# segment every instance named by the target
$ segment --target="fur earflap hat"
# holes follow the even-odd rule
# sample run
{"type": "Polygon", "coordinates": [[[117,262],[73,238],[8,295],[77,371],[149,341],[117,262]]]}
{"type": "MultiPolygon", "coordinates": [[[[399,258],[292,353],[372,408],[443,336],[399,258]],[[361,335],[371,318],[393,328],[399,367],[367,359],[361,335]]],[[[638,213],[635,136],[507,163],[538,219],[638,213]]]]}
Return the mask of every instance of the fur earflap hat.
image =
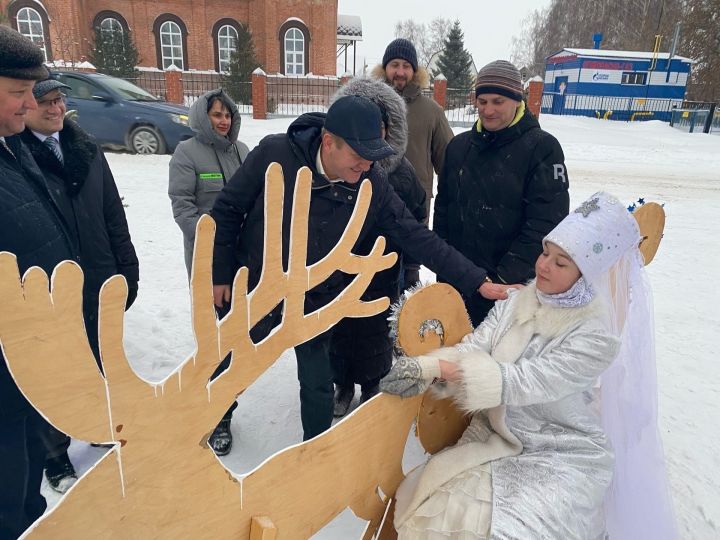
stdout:
{"type": "Polygon", "coordinates": [[[0,77],[27,80],[41,80],[48,77],[48,71],[43,64],[44,56],[40,48],[31,41],[16,31],[4,25],[0,25],[0,77]]]}

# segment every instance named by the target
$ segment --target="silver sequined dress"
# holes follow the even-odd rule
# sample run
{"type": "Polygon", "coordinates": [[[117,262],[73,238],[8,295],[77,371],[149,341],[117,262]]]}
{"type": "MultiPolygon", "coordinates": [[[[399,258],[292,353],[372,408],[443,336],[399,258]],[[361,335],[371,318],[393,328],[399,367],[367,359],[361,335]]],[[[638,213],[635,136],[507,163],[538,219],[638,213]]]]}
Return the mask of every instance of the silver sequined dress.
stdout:
{"type": "MultiPolygon", "coordinates": [[[[467,356],[479,354],[477,380],[483,380],[486,370],[500,370],[502,383],[501,400],[505,415],[505,425],[520,444],[514,455],[487,459],[484,444],[493,429],[489,424],[487,411],[475,412],[469,427],[457,445],[448,450],[456,455],[433,472],[436,487],[417,505],[399,530],[401,538],[486,538],[482,523],[475,525],[481,515],[487,515],[483,495],[467,497],[468,493],[486,494],[487,481],[483,473],[489,466],[491,479],[491,539],[602,539],[605,535],[602,501],[612,476],[613,457],[595,409],[593,385],[617,354],[619,342],[605,331],[602,321],[603,309],[595,300],[583,308],[557,308],[538,304],[534,286],[530,285],[506,301],[498,303],[486,320],[455,349],[467,356]],[[461,453],[458,448],[473,443],[477,451],[461,453]],[[441,472],[454,468],[449,478],[442,478],[441,472]],[[464,467],[456,464],[465,459],[464,467]]],[[[430,459],[441,463],[445,451],[430,459]]],[[[454,393],[461,394],[472,389],[456,388],[454,393]]],[[[429,464],[421,474],[429,474],[429,464]]]]}

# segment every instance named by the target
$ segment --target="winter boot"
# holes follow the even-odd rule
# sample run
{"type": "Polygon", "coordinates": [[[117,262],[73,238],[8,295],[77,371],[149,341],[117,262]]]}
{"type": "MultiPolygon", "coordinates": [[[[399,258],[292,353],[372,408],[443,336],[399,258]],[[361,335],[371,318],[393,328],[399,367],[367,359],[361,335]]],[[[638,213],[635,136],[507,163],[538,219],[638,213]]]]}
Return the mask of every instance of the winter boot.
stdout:
{"type": "Polygon", "coordinates": [[[354,384],[347,386],[335,385],[334,400],[334,417],[342,417],[347,413],[355,392],[354,384]]]}
{"type": "Polygon", "coordinates": [[[223,417],[213,432],[209,439],[210,446],[218,456],[225,456],[230,452],[233,440],[230,428],[231,418],[227,418],[223,417]]]}
{"type": "Polygon", "coordinates": [[[67,452],[63,452],[60,456],[46,459],[45,466],[45,475],[52,489],[60,493],[64,493],[77,481],[77,475],[73,465],[70,461],[67,452]]]}
{"type": "Polygon", "coordinates": [[[361,391],[360,404],[364,403],[379,393],[379,382],[374,382],[367,385],[361,385],[361,391]]]}

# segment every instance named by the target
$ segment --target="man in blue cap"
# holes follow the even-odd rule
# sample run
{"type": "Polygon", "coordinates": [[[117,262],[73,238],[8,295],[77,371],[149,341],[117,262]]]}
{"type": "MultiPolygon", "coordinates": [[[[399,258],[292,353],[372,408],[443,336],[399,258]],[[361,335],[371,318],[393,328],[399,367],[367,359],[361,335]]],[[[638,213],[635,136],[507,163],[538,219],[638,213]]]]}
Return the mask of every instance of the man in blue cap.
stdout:
{"type": "MultiPolygon", "coordinates": [[[[265,173],[270,163],[277,162],[283,167],[285,187],[283,222],[283,243],[288,244],[292,203],[297,171],[305,165],[312,170],[312,190],[308,228],[307,265],[312,265],[325,257],[338,242],[353,213],[361,179],[367,178],[372,184],[372,197],[360,239],[373,229],[390,238],[405,251],[466,294],[478,293],[499,298],[504,296],[508,286],[485,283],[487,273],[476,266],[417,221],[390,186],[385,171],[373,163],[395,153],[383,138],[381,110],[368,98],[352,95],[336,100],[326,113],[306,113],[292,123],[286,133],[265,137],[255,149],[249,153],[243,165],[230,180],[217,199],[211,213],[217,224],[213,268],[215,304],[222,309],[230,301],[230,285],[238,266],[248,266],[250,291],[258,284],[261,276],[264,234],[264,197],[265,173]]],[[[331,330],[295,347],[300,385],[301,416],[305,441],[330,428],[333,416],[333,376],[329,353],[331,330]]],[[[347,284],[341,272],[336,270],[326,281],[306,293],[305,313],[313,312],[330,303],[347,284]]],[[[283,307],[279,306],[251,330],[251,337],[256,343],[267,335],[281,320],[283,307]]],[[[287,265],[287,253],[285,249],[282,261],[287,265]]]]}

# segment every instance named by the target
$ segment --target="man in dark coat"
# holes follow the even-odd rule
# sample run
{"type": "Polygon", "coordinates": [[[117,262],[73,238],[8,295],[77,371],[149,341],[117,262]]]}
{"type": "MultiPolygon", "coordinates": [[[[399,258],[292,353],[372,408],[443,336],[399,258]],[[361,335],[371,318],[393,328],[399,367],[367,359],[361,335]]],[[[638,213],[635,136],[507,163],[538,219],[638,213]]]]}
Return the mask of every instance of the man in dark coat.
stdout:
{"type": "MultiPolygon", "coordinates": [[[[542,249],[542,240],[569,212],[568,177],[560,144],[553,136],[541,129],[537,120],[526,108],[523,101],[521,76],[516,67],[508,62],[499,60],[491,63],[481,69],[477,77],[475,98],[480,118],[471,130],[456,136],[447,146],[444,164],[439,180],[434,212],[434,231],[479,266],[488,270],[490,281],[502,283],[522,283],[534,277],[534,264],[542,249]]],[[[473,295],[464,299],[474,327],[480,324],[494,304],[493,300],[473,295]]]]}
{"type": "MultiPolygon", "coordinates": [[[[308,166],[314,174],[308,228],[307,265],[311,265],[326,256],[338,242],[353,212],[361,178],[368,178],[372,185],[372,198],[359,241],[375,228],[397,244],[406,252],[442,276],[469,297],[482,285],[481,294],[504,298],[507,286],[483,284],[487,272],[476,267],[416,220],[391,188],[382,167],[372,167],[373,163],[392,154],[393,150],[382,138],[382,119],[380,109],[367,98],[347,95],[333,103],[327,113],[305,113],[290,125],[287,134],[269,135],[249,154],[243,165],[221,192],[211,212],[217,223],[213,268],[215,304],[219,307],[230,300],[230,286],[238,263],[249,268],[249,287],[251,291],[258,283],[262,267],[264,228],[264,206],[263,193],[267,166],[276,161],[283,167],[285,186],[283,217],[283,240],[287,248],[296,173],[302,166],[308,166]]],[[[333,415],[333,375],[329,358],[330,331],[295,347],[300,385],[301,415],[305,440],[310,439],[330,427],[333,415]]],[[[306,294],[305,313],[313,312],[332,301],[346,284],[343,274],[338,271],[306,294]]],[[[280,321],[281,311],[277,309],[253,329],[252,336],[255,343],[280,321]]],[[[283,257],[286,265],[288,253],[284,248],[283,257]]]]}
{"type": "MultiPolygon", "coordinates": [[[[138,260],[130,235],[123,205],[110,169],[101,149],[74,121],[65,118],[66,109],[61,89],[69,87],[54,79],[50,78],[36,83],[33,93],[39,107],[27,113],[26,128],[20,136],[44,174],[53,201],[60,210],[68,228],[84,274],[83,311],[89,342],[100,367],[98,345],[98,300],[101,286],[110,277],[118,273],[125,276],[129,287],[127,307],[134,301],[138,290],[139,269],[138,260]]],[[[46,442],[48,452],[45,473],[52,488],[64,494],[77,477],[67,454],[70,438],[51,427],[46,442]]]]}
{"type": "MultiPolygon", "coordinates": [[[[383,312],[366,318],[345,318],[334,327],[330,351],[335,381],[334,415],[339,418],[347,413],[355,392],[355,384],[359,384],[361,389],[360,404],[366,401],[379,392],[379,380],[391,370],[393,343],[389,333],[389,308],[383,312]]],[[[391,87],[381,81],[369,78],[359,77],[351,80],[340,88],[333,97],[333,101],[347,95],[360,95],[368,98],[380,107],[384,126],[385,140],[396,153],[376,163],[385,170],[390,184],[412,214],[421,224],[426,221],[426,193],[405,153],[408,143],[408,134],[405,101],[391,87]]],[[[399,246],[388,240],[385,252],[398,252],[399,258],[394,266],[378,273],[373,279],[362,297],[362,301],[369,301],[388,296],[392,305],[398,300],[400,292],[400,266],[408,267],[408,259],[399,246]]],[[[361,255],[369,254],[380,232],[373,229],[352,251],[361,255]]]]}
{"type": "MultiPolygon", "coordinates": [[[[38,266],[50,275],[57,264],[66,259],[74,259],[72,246],[58,209],[51,200],[43,177],[34,160],[17,135],[23,130],[26,112],[37,107],[32,91],[35,81],[47,77],[47,71],[42,64],[44,57],[39,48],[10,28],[0,25],[0,251],[14,252],[21,275],[30,267],[38,266]]],[[[13,380],[0,349],[0,540],[15,539],[43,513],[46,507],[45,499],[40,492],[45,450],[39,435],[48,425],[26,399],[13,380]]]]}

